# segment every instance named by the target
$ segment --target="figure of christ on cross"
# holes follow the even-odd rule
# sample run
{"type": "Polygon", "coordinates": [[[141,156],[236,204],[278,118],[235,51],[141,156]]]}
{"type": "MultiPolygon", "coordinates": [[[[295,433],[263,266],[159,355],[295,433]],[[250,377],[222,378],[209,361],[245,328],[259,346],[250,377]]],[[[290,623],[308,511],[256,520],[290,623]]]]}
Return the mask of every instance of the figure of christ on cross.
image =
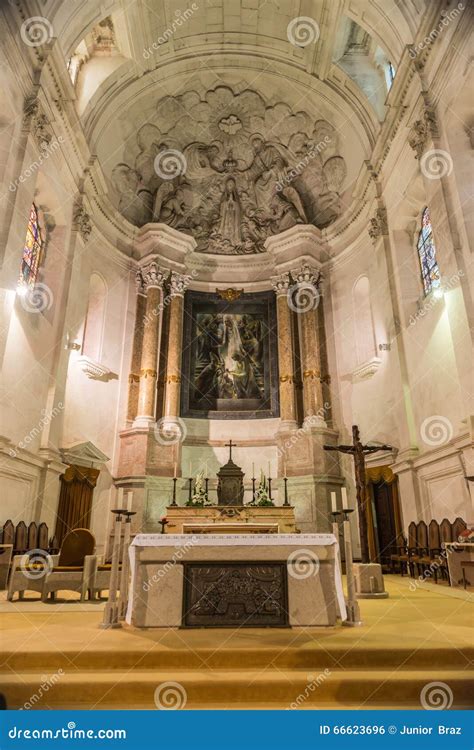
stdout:
{"type": "Polygon", "coordinates": [[[366,512],[367,492],[365,466],[365,455],[371,454],[379,451],[392,450],[392,446],[388,445],[373,446],[369,445],[363,445],[360,439],[359,429],[357,425],[353,425],[352,428],[353,445],[342,445],[334,446],[324,445],[323,448],[328,451],[335,451],[352,455],[354,460],[357,504],[358,510],[362,562],[367,563],[371,562],[370,558],[368,540],[367,514],[366,512]]]}

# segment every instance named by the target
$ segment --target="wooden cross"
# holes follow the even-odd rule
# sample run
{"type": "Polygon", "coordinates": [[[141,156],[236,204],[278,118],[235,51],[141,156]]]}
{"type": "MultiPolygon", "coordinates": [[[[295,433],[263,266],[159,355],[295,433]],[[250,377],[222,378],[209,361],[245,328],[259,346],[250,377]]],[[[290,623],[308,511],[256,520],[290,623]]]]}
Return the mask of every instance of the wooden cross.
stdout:
{"type": "Polygon", "coordinates": [[[236,447],[232,440],[230,439],[229,443],[225,444],[225,447],[229,447],[229,461],[232,461],[232,447],[236,447]]]}
{"type": "Polygon", "coordinates": [[[362,562],[367,563],[371,562],[368,543],[368,534],[366,508],[367,497],[365,463],[365,455],[371,454],[378,451],[388,450],[392,450],[392,446],[388,445],[375,446],[367,445],[363,445],[360,439],[359,429],[357,425],[353,425],[352,428],[353,445],[342,445],[334,446],[324,445],[323,448],[328,451],[336,451],[352,455],[354,460],[358,514],[362,562]]]}

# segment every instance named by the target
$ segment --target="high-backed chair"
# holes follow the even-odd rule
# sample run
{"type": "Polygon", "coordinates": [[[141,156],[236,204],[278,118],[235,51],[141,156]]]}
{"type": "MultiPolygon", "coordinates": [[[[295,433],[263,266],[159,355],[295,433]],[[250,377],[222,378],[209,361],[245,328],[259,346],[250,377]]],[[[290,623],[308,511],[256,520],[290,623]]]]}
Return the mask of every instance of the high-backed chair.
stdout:
{"type": "Polygon", "coordinates": [[[424,521],[419,521],[416,528],[416,552],[411,556],[412,564],[416,565],[418,575],[425,574],[426,568],[430,566],[432,561],[429,554],[428,531],[428,527],[424,521]]]}
{"type": "Polygon", "coordinates": [[[75,529],[67,534],[63,541],[58,561],[45,575],[42,593],[42,600],[46,601],[50,592],[53,596],[57,590],[66,590],[77,591],[80,595],[81,600],[84,600],[91,583],[94,564],[95,539],[92,533],[86,529],[75,529]]]}
{"type": "Polygon", "coordinates": [[[457,542],[460,534],[467,528],[466,522],[461,518],[457,517],[452,524],[452,541],[457,542]]]}
{"type": "Polygon", "coordinates": [[[390,555],[391,565],[391,573],[395,572],[395,566],[399,565],[399,571],[403,577],[405,570],[407,570],[408,557],[407,546],[407,541],[403,534],[404,533],[400,533],[396,540],[395,549],[396,551],[390,555]]]}
{"type": "Polygon", "coordinates": [[[49,555],[44,551],[42,555],[36,550],[32,550],[33,554],[16,555],[13,560],[8,592],[8,600],[12,601],[15,592],[19,593],[19,599],[23,599],[25,590],[31,590],[40,593],[44,602],[50,592],[54,595],[57,590],[69,590],[78,591],[81,595],[81,599],[85,598],[93,566],[93,553],[95,545],[95,538],[88,529],[77,529],[70,532],[65,538],[59,555],[49,555]]]}

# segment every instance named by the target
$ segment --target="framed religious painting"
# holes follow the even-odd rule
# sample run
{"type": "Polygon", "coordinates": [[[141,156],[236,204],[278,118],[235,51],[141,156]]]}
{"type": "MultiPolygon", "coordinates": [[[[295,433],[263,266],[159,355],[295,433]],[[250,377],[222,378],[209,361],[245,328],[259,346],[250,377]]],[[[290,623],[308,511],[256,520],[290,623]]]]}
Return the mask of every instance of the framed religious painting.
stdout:
{"type": "Polygon", "coordinates": [[[274,292],[249,293],[232,300],[223,299],[217,294],[188,291],[185,296],[184,333],[183,338],[181,405],[182,417],[221,419],[249,419],[275,417],[279,416],[276,315],[274,292]]]}

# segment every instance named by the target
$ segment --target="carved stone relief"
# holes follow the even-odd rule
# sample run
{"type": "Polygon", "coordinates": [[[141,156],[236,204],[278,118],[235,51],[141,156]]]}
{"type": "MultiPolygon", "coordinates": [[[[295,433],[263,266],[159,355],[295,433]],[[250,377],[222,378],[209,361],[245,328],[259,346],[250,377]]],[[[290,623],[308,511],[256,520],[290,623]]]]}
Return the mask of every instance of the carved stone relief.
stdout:
{"type": "Polygon", "coordinates": [[[126,146],[125,161],[116,165],[112,172],[112,182],[118,196],[118,209],[126,219],[139,227],[150,221],[161,222],[192,235],[197,242],[197,251],[218,254],[241,254],[262,252],[266,238],[300,223],[325,227],[334,221],[341,212],[340,194],[347,172],[345,161],[339,154],[336,132],[331,124],[321,119],[315,121],[304,111],[293,113],[284,102],[269,107],[259,94],[249,89],[237,95],[228,87],[219,86],[202,98],[194,90],[177,97],[167,96],[158,102],[155,123],[144,124],[137,133],[135,147],[126,146]]]}

